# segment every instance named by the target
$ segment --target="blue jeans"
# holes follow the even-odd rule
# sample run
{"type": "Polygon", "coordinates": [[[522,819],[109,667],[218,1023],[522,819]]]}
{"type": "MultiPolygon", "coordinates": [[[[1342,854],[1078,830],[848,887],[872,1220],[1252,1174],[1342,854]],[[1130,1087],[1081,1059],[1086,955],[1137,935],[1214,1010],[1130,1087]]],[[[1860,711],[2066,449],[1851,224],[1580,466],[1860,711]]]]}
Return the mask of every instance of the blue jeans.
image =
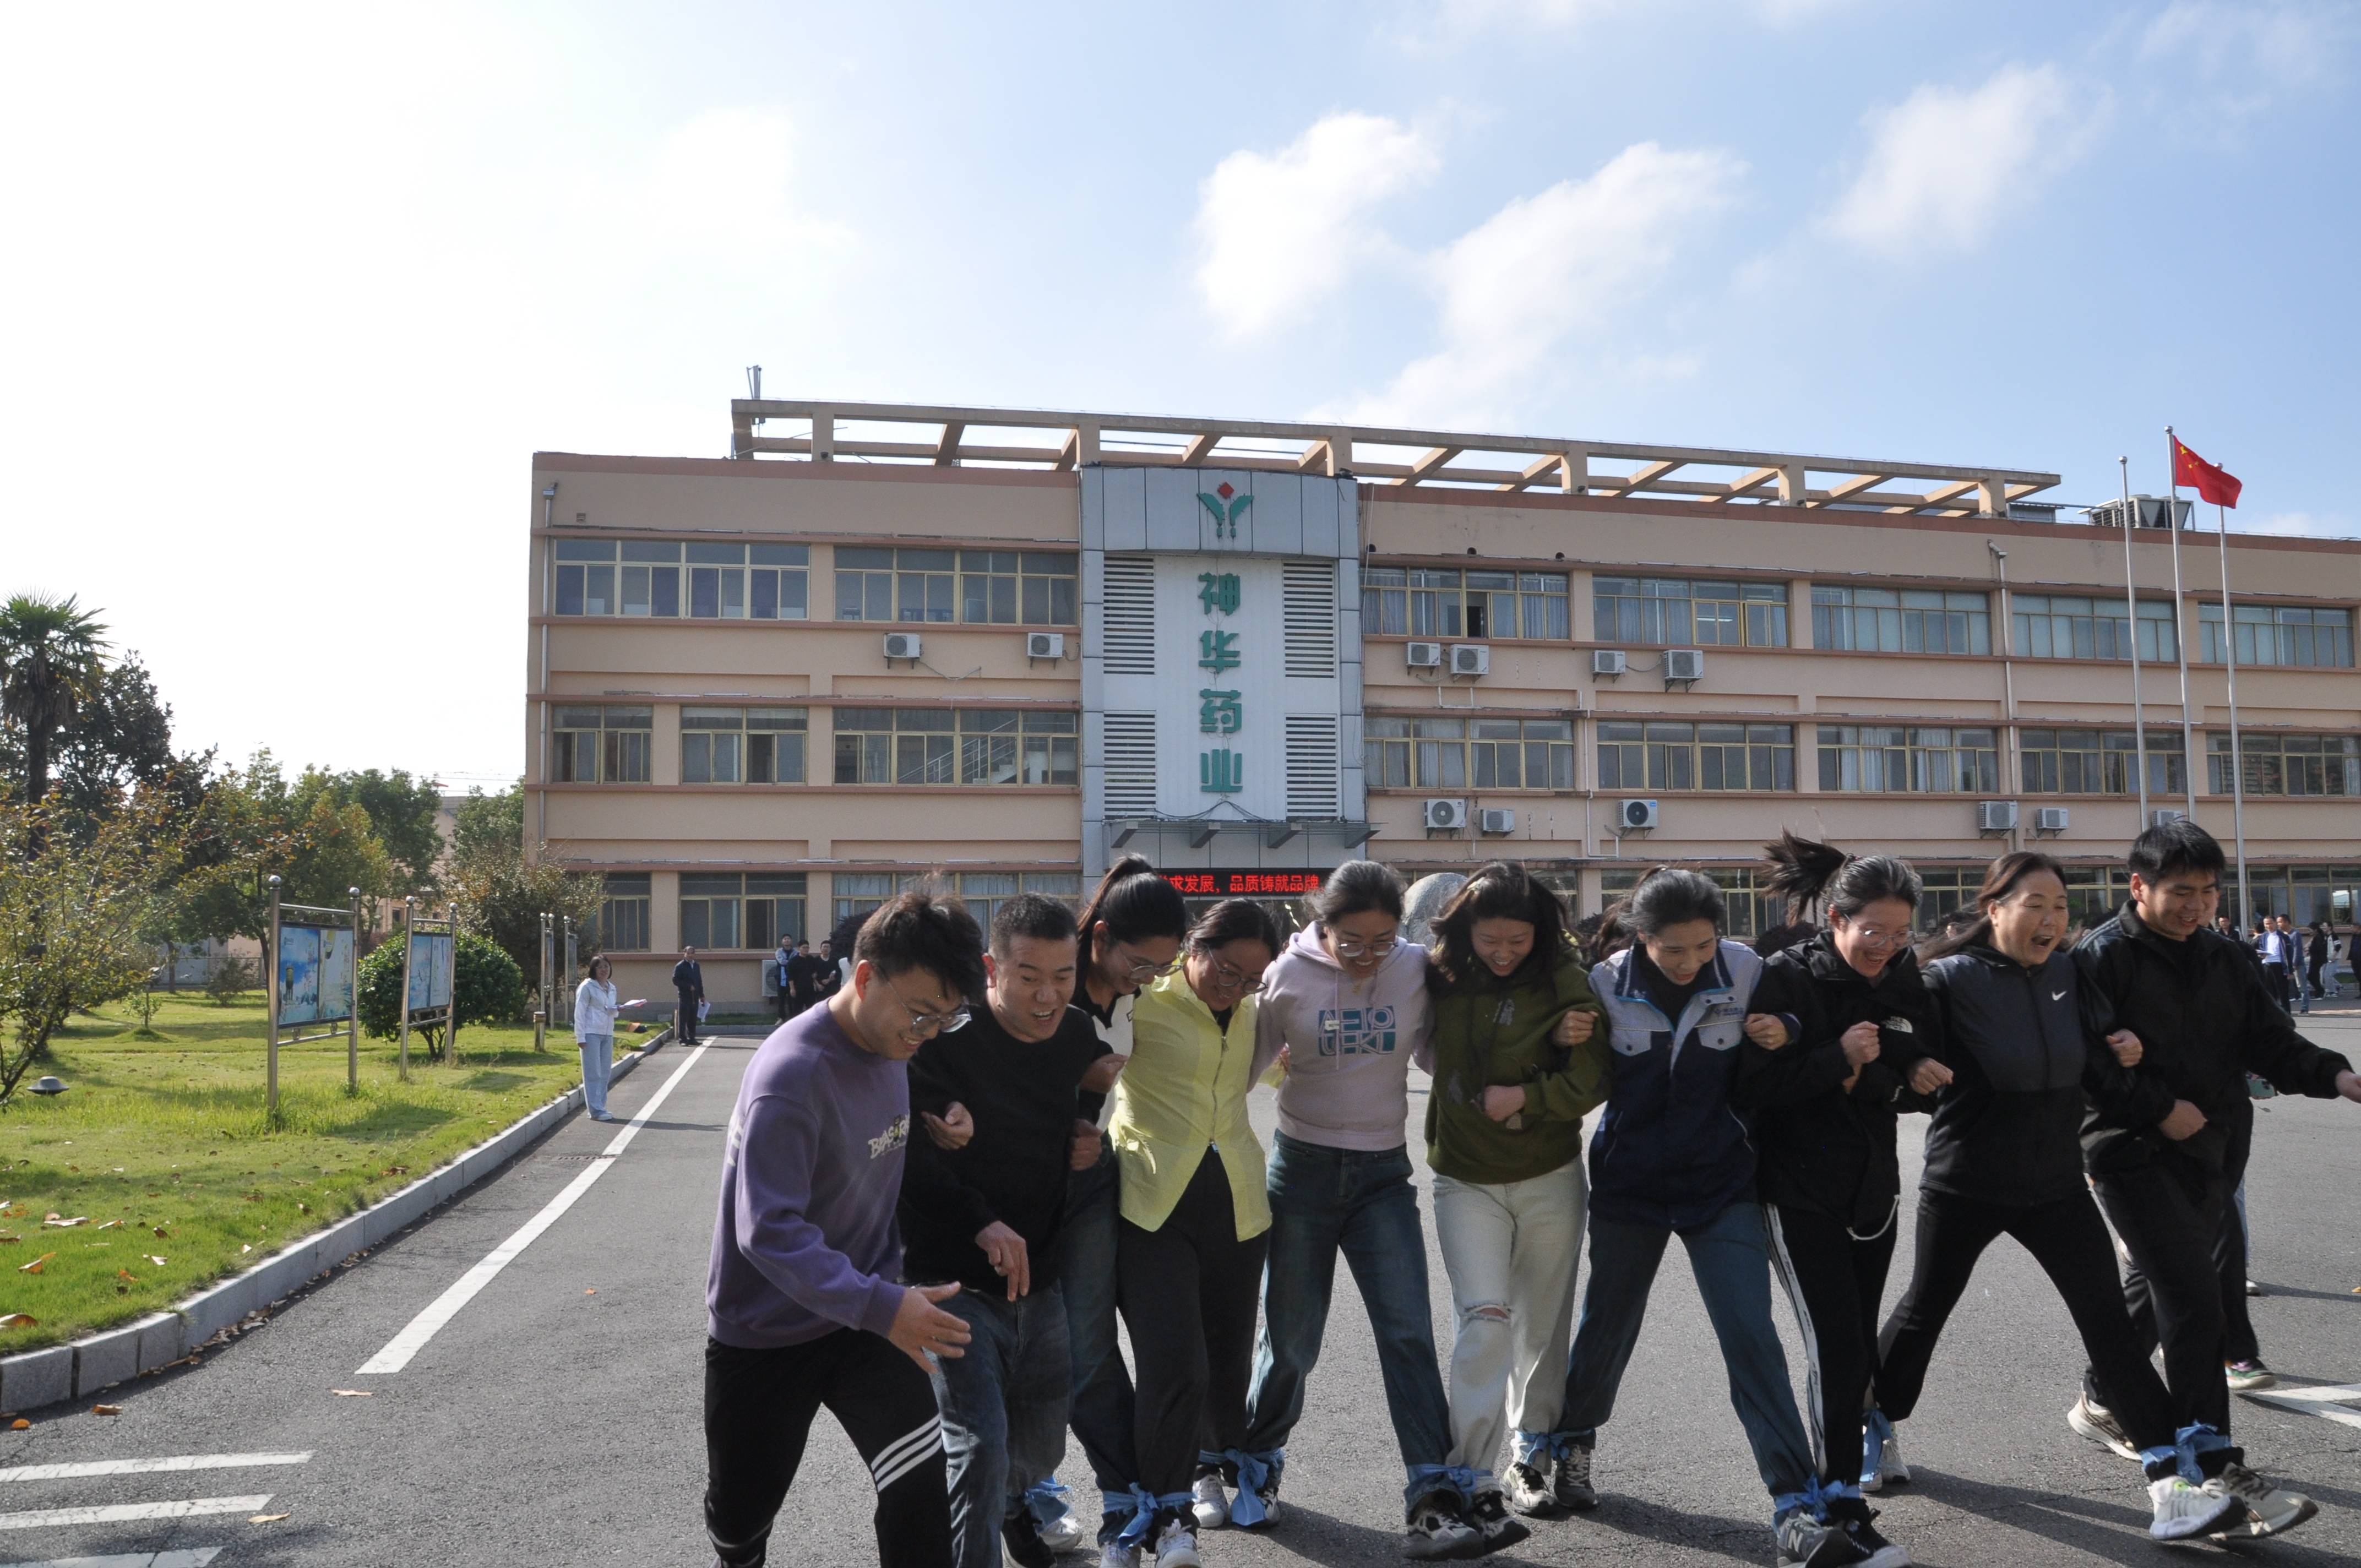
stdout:
{"type": "Polygon", "coordinates": [[[1052,1474],[1062,1453],[1070,1395],[1069,1332],[1061,1293],[1052,1285],[1010,1302],[1002,1295],[965,1289],[940,1304],[967,1321],[973,1336],[963,1356],[939,1360],[933,1384],[942,1414],[955,1557],[959,1568],[1001,1568],[1003,1518],[1021,1508],[1027,1488],[1052,1474]]]}
{"type": "MultiPolygon", "coordinates": [[[[1679,1232],[1725,1362],[1731,1398],[1755,1457],[1761,1477],[1780,1513],[1802,1501],[1816,1474],[1771,1311],[1768,1250],[1761,1208],[1754,1201],[1741,1201],[1704,1223],[1679,1232]]],[[[1561,1429],[1578,1443],[1594,1444],[1597,1429],[1610,1419],[1616,1394],[1637,1340],[1653,1282],[1673,1231],[1660,1226],[1609,1220],[1594,1212],[1591,1219],[1590,1274],[1572,1348],[1561,1429]]]]}
{"type": "Polygon", "coordinates": [[[1305,1387],[1321,1350],[1340,1251],[1350,1267],[1374,1332],[1389,1414],[1401,1457],[1421,1497],[1433,1488],[1432,1475],[1447,1463],[1451,1424],[1433,1332],[1425,1240],[1406,1147],[1367,1153],[1319,1146],[1278,1134],[1268,1160],[1268,1189],[1272,1218],[1260,1331],[1248,1409],[1247,1452],[1264,1455],[1282,1449],[1302,1412],[1305,1387]]]}
{"type": "MultiPolygon", "coordinates": [[[[1118,1174],[1112,1151],[1103,1142],[1101,1158],[1091,1170],[1070,1173],[1067,1211],[1058,1244],[1058,1274],[1067,1310],[1071,1380],[1071,1423],[1103,1496],[1102,1543],[1120,1530],[1135,1509],[1131,1489],[1137,1474],[1135,1442],[1135,1390],[1118,1343],[1115,1268],[1118,1174]]],[[[1054,1519],[1063,1512],[1062,1500],[1047,1495],[1036,1509],[1038,1518],[1054,1519]]]]}
{"type": "Polygon", "coordinates": [[[586,1109],[595,1116],[604,1116],[607,1110],[607,1096],[612,1068],[612,1037],[610,1034],[588,1034],[577,1036],[583,1072],[586,1109]]]}

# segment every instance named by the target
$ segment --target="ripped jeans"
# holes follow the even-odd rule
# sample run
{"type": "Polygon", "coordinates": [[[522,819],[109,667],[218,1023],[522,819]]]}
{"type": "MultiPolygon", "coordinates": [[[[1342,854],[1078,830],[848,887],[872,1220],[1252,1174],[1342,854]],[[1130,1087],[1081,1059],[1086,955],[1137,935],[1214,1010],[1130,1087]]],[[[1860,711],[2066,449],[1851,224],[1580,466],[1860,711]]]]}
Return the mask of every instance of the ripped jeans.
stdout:
{"type": "Polygon", "coordinates": [[[1578,1157],[1558,1169],[1527,1180],[1498,1185],[1466,1182],[1438,1174],[1433,1182],[1437,1240],[1451,1287],[1457,1323],[1449,1392],[1453,1443],[1450,1463],[1490,1476],[1510,1429],[1543,1438],[1556,1428],[1563,1405],[1577,1256],[1583,1234],[1587,1193],[1582,1161],[1578,1157]]]}

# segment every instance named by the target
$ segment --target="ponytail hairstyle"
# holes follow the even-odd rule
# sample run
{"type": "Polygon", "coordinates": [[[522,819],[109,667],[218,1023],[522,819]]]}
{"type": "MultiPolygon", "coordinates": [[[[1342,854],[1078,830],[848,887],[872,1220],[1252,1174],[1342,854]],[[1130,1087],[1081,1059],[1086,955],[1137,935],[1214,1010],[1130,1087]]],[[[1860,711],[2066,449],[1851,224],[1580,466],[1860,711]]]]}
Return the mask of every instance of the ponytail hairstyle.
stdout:
{"type": "Polygon", "coordinates": [[[1260,942],[1275,959],[1284,948],[1277,920],[1262,904],[1249,899],[1227,899],[1217,904],[1186,931],[1186,946],[1191,953],[1210,953],[1240,939],[1260,942]]]}
{"type": "Polygon", "coordinates": [[[2046,872],[2065,882],[2064,867],[2051,856],[2034,850],[2016,850],[1993,861],[1976,894],[1974,916],[1961,921],[1956,915],[1948,928],[1918,951],[1918,961],[1923,965],[1975,945],[1989,945],[1993,934],[1989,906],[2009,896],[2028,876],[2046,872]]]}
{"type": "Polygon", "coordinates": [[[1332,927],[1336,920],[1356,914],[1373,911],[1382,912],[1400,923],[1405,913],[1405,886],[1399,873],[1380,863],[1364,860],[1345,862],[1331,872],[1319,888],[1304,896],[1305,909],[1324,928],[1332,927]]]}
{"type": "Polygon", "coordinates": [[[1177,887],[1157,873],[1145,857],[1132,853],[1116,861],[1104,875],[1078,918],[1078,973],[1088,975],[1095,959],[1094,937],[1097,925],[1105,923],[1111,942],[1135,942],[1160,937],[1180,940],[1189,934],[1190,922],[1186,905],[1177,887]]]}
{"type": "Polygon", "coordinates": [[[1534,939],[1531,954],[1510,980],[1534,972],[1545,972],[1568,952],[1563,908],[1554,891],[1532,879],[1521,864],[1496,861],[1480,868],[1453,896],[1434,921],[1430,987],[1445,994],[1486,971],[1478,962],[1473,948],[1473,927],[1480,919],[1505,918],[1524,921],[1533,927],[1534,939]]]}
{"type": "Polygon", "coordinates": [[[1915,912],[1922,895],[1922,882],[1907,862],[1893,856],[1852,857],[1830,845],[1805,839],[1784,829],[1777,841],[1764,845],[1764,857],[1771,869],[1769,890],[1784,898],[1788,921],[1802,924],[1816,905],[1826,914],[1853,919],[1870,904],[1899,899],[1915,912]]]}

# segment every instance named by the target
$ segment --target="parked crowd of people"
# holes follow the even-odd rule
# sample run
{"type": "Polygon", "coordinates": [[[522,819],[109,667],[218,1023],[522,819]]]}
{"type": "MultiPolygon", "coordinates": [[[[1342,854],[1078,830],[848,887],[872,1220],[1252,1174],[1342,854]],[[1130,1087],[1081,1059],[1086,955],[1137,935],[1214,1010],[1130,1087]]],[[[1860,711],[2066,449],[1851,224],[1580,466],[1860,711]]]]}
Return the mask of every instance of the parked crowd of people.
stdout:
{"type": "Polygon", "coordinates": [[[822,983],[782,944],[782,1024],[753,1055],[731,1115],[708,1284],[707,1527],[723,1568],[761,1564],[818,1409],[830,1409],[872,1472],[880,1559],[890,1568],[1046,1568],[1057,1552],[1095,1544],[1103,1568],[1197,1568],[1208,1530],[1278,1524],[1295,1435],[1345,1262],[1369,1322],[1403,1476],[1400,1550],[1411,1559],[1472,1559],[1598,1503],[1599,1453],[1664,1255],[1677,1238],[1706,1306],[1784,1566],[1905,1565],[1866,1498],[1910,1478],[1901,1446],[1945,1325],[1989,1245],[2007,1234],[2036,1259],[2069,1310],[2088,1354],[2069,1424],[2138,1464],[2155,1538],[2271,1536],[2310,1519],[2316,1505],[2250,1467],[2233,1437],[2228,1376],[2246,1279],[2239,1194],[2253,1133],[2249,1075],[2280,1092],[2361,1101],[2361,1076],[2298,1034],[2258,949],[2215,930],[2224,854],[2194,823],[2170,821],[2131,845],[2129,903],[2074,941],[2063,868],[2035,850],[1993,861],[1968,918],[1919,946],[1921,882],[1907,863],[1785,837],[1765,853],[1792,924],[1757,948],[1730,939],[1722,893],[1697,872],[1658,867],[1603,918],[1569,931],[1557,895],[1511,862],[1485,865],[1449,898],[1425,946],[1407,939],[1400,877],[1367,861],[1332,872],[1290,938],[1260,904],[1225,900],[1193,920],[1177,890],[1136,856],[1112,868],[1081,912],[1038,894],[1006,900],[983,933],[956,898],[906,892],[844,934],[822,983]],[[1442,1348],[1430,1316],[1427,1236],[1407,1142],[1413,1065],[1431,1077],[1422,1131],[1455,1332],[1442,1348]],[[1906,1288],[1880,1321],[1901,1212],[1900,1117],[1929,1115],[1906,1288]],[[1770,1301],[1775,1277],[1803,1330],[1807,1409],[1799,1409],[1770,1301]],[[1072,1431],[1101,1497],[1095,1532],[1055,1474],[1072,1431]],[[1257,1085],[1276,1086],[1277,1131],[1267,1151],[1246,1112],[1257,1085]]]}

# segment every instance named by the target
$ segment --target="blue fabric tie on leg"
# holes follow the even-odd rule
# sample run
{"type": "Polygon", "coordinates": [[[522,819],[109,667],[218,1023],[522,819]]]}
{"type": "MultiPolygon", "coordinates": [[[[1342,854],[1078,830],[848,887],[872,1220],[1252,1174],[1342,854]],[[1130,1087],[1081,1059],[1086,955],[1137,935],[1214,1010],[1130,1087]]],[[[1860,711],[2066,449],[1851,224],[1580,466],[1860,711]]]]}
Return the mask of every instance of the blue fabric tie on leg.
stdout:
{"type": "Polygon", "coordinates": [[[1144,1543],[1151,1529],[1159,1508],[1163,1506],[1186,1507],[1191,1499],[1189,1493],[1173,1494],[1175,1500],[1169,1504],[1134,1481],[1130,1486],[1129,1494],[1133,1503],[1133,1513],[1110,1543],[1137,1548],[1144,1543]]]}
{"type": "Polygon", "coordinates": [[[2202,1485],[2205,1478],[2200,1461],[2201,1455],[2235,1446],[2230,1439],[2206,1423],[2197,1423],[2181,1429],[2176,1435],[2176,1449],[2180,1475],[2193,1485],[2202,1485]]]}
{"type": "Polygon", "coordinates": [[[1565,1457],[1575,1445],[1573,1433],[1567,1432],[1533,1433],[1520,1430],[1514,1433],[1514,1447],[1517,1463],[1536,1467],[1565,1457]]]}
{"type": "Polygon", "coordinates": [[[1863,1450],[1861,1481],[1864,1486],[1873,1480],[1879,1470],[1885,1444],[1893,1439],[1893,1424],[1881,1411],[1873,1407],[1866,1414],[1863,1425],[1863,1450]]]}
{"type": "Polygon", "coordinates": [[[1032,1486],[1025,1496],[1026,1507],[1038,1527],[1049,1527],[1071,1514],[1071,1490],[1053,1476],[1032,1486]]]}
{"type": "Polygon", "coordinates": [[[1408,1466],[1409,1479],[1404,1490],[1406,1510],[1429,1496],[1440,1493],[1451,1497],[1462,1509],[1471,1506],[1481,1481],[1488,1477],[1488,1472],[1480,1472],[1467,1466],[1452,1466],[1424,1464],[1408,1466]]]}
{"type": "Polygon", "coordinates": [[[1284,1470],[1285,1449],[1252,1453],[1232,1448],[1206,1462],[1232,1464],[1237,1473],[1237,1494],[1230,1508],[1231,1523],[1241,1528],[1251,1528],[1269,1521],[1260,1495],[1267,1486],[1274,1486],[1284,1470]]]}

